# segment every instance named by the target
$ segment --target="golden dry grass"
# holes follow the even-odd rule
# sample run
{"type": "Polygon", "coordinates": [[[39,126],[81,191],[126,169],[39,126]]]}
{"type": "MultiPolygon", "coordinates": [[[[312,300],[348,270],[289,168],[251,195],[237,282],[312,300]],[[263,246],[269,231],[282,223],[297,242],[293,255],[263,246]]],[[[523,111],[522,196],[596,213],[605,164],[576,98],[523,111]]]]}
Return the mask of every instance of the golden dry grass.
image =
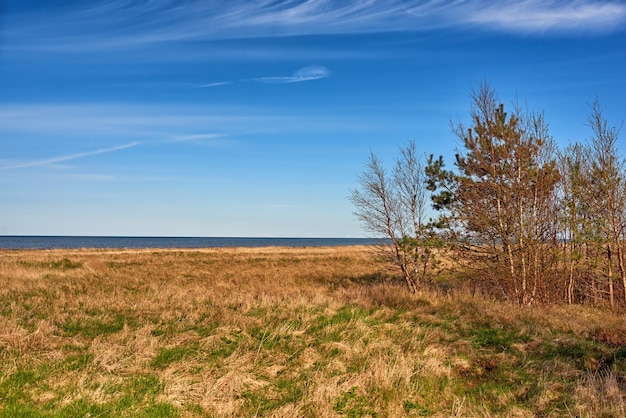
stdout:
{"type": "Polygon", "coordinates": [[[586,307],[521,308],[463,294],[430,292],[413,295],[365,247],[283,248],[180,250],[96,250],[0,251],[0,416],[272,416],[276,417],[397,416],[622,416],[625,410],[626,326],[621,315],[586,307]]]}

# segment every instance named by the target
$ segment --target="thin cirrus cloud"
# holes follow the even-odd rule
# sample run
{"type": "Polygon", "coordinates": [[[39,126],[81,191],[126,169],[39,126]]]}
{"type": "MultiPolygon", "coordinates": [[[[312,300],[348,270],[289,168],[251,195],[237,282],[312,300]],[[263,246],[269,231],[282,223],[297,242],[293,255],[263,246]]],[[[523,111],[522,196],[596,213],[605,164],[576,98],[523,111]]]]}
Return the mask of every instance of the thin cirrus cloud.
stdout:
{"type": "Polygon", "coordinates": [[[302,115],[283,108],[260,108],[246,106],[158,104],[116,104],[82,103],[74,105],[52,104],[46,103],[36,104],[0,103],[0,138],[21,135],[28,137],[50,137],[51,133],[58,137],[74,140],[88,138],[107,141],[111,138],[123,137],[138,141],[143,144],[156,141],[197,140],[202,139],[196,135],[220,135],[232,137],[253,132],[298,132],[303,127],[321,129],[361,130],[363,122],[359,120],[351,120],[344,116],[313,114],[302,115]]]}
{"type": "MultiPolygon", "coordinates": [[[[317,80],[329,77],[331,73],[325,66],[308,66],[299,69],[289,76],[277,76],[261,77],[239,80],[243,82],[259,82],[269,84],[287,84],[303,82],[317,80]]],[[[198,88],[208,88],[226,85],[235,83],[232,81],[225,82],[217,82],[195,86],[198,88]]]]}
{"type": "Polygon", "coordinates": [[[468,21],[481,25],[490,25],[497,28],[511,31],[530,32],[541,32],[555,29],[566,30],[587,29],[600,31],[614,27],[624,25],[626,18],[626,5],[622,2],[596,2],[586,1],[557,2],[528,0],[519,2],[509,2],[502,7],[499,3],[494,2],[490,7],[486,7],[479,13],[474,13],[468,16],[468,21]],[[558,3],[553,6],[549,3],[558,3]]]}
{"type": "Polygon", "coordinates": [[[330,75],[330,71],[326,67],[320,66],[311,66],[307,67],[304,67],[298,70],[290,76],[268,77],[264,77],[252,79],[249,81],[257,81],[265,83],[278,84],[285,84],[316,80],[328,77],[330,75]]]}
{"type": "Polygon", "coordinates": [[[46,166],[68,161],[75,160],[96,155],[110,153],[134,147],[142,143],[138,141],[134,141],[129,143],[107,148],[97,149],[98,150],[70,154],[43,159],[10,164],[4,166],[0,166],[0,170],[9,170],[26,168],[46,166]]]}
{"type": "Polygon", "coordinates": [[[231,81],[224,81],[220,82],[216,82],[205,84],[194,86],[197,88],[208,88],[221,86],[228,85],[234,83],[231,81]]]}
{"type": "Polygon", "coordinates": [[[437,0],[372,0],[368,1],[298,0],[229,0],[155,0],[148,2],[130,2],[126,0],[102,0],[82,3],[73,9],[63,8],[40,10],[36,7],[19,12],[7,13],[5,32],[6,47],[51,49],[72,51],[111,48],[127,48],[158,43],[200,40],[210,40],[304,35],[351,34],[426,30],[444,28],[477,28],[527,34],[551,32],[607,32],[623,30],[626,22],[626,3],[616,0],[504,0],[495,2],[491,0],[459,0],[452,2],[437,0]]]}
{"type": "Polygon", "coordinates": [[[231,147],[238,142],[228,137],[229,135],[221,133],[206,133],[204,134],[198,134],[176,135],[171,138],[171,142],[197,143],[201,143],[212,147],[231,147]]]}

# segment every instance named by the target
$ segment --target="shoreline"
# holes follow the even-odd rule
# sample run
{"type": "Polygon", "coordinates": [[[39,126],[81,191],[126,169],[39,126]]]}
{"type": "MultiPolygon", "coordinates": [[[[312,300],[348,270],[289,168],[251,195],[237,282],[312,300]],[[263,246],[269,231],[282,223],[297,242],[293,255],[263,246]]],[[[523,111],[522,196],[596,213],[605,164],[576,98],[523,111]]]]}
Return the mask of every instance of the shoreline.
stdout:
{"type": "Polygon", "coordinates": [[[340,247],[358,245],[377,245],[386,240],[371,238],[301,238],[219,237],[113,237],[49,236],[0,236],[0,249],[16,250],[21,249],[78,249],[84,248],[95,249],[194,249],[217,248],[233,248],[244,247],[248,248],[281,247],[306,248],[311,247],[340,247]]]}
{"type": "Polygon", "coordinates": [[[304,247],[282,246],[244,247],[203,247],[195,248],[181,247],[163,248],[159,247],[149,248],[122,248],[108,247],[104,248],[94,247],[68,248],[0,248],[0,255],[5,254],[32,253],[49,254],[57,254],[72,253],[88,255],[89,254],[135,254],[154,253],[205,253],[209,254],[214,253],[265,253],[270,254],[278,252],[307,252],[334,253],[346,250],[363,251],[375,249],[378,245],[345,245],[341,246],[308,246],[304,247]]]}

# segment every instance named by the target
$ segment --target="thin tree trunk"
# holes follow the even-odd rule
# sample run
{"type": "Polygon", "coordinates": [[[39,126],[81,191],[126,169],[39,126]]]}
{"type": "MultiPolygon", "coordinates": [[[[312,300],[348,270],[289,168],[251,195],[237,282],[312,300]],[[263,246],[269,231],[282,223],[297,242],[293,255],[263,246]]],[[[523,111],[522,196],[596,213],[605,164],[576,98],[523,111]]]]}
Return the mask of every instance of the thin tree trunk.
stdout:
{"type": "MultiPolygon", "coordinates": [[[[497,199],[497,209],[499,225],[500,229],[500,233],[508,258],[509,270],[511,282],[515,283],[515,267],[513,254],[511,245],[504,224],[502,212],[502,206],[500,196],[497,199]]],[[[518,287],[514,284],[514,291],[519,298],[519,292],[518,287]]]]}
{"type": "Polygon", "coordinates": [[[574,278],[573,280],[574,274],[574,267],[573,263],[574,262],[570,263],[569,279],[567,289],[567,296],[568,304],[572,305],[573,301],[573,288],[574,278]]]}
{"type": "Polygon", "coordinates": [[[609,303],[611,304],[611,308],[615,308],[615,299],[613,287],[613,257],[611,253],[611,244],[609,244],[608,247],[607,257],[608,259],[608,265],[609,287],[609,303]]]}
{"type": "MultiPolygon", "coordinates": [[[[519,208],[519,249],[520,253],[521,273],[522,288],[521,303],[526,305],[528,292],[527,289],[527,276],[526,255],[526,251],[524,237],[524,216],[522,198],[520,195],[518,202],[519,208]]],[[[518,181],[522,181],[519,178],[522,174],[518,174],[518,181]]]]}

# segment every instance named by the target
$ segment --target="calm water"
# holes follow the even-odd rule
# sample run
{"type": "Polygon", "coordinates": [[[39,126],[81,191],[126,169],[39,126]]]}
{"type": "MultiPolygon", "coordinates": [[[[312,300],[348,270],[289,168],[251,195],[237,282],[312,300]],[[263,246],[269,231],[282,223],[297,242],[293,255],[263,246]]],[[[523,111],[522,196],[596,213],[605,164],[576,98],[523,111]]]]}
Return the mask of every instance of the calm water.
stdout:
{"type": "Polygon", "coordinates": [[[380,243],[379,240],[364,238],[258,238],[198,237],[104,237],[82,236],[0,236],[0,248],[5,249],[62,249],[85,248],[205,248],[228,247],[260,247],[275,246],[298,247],[337,246],[360,245],[374,245],[380,243]]]}

